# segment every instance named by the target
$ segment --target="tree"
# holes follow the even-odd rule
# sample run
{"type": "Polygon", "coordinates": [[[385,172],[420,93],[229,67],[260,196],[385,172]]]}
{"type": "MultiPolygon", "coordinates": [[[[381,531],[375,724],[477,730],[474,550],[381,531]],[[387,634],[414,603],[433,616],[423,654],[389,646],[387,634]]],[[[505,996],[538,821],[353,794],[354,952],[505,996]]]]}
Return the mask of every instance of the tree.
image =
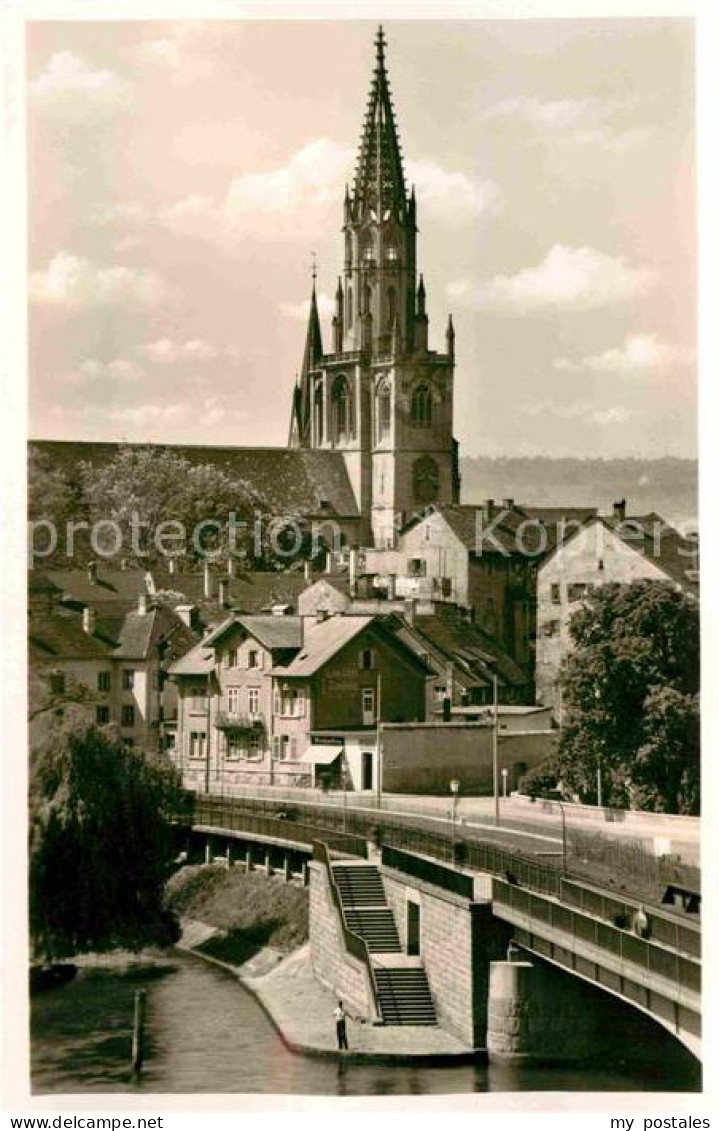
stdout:
{"type": "Polygon", "coordinates": [[[147,945],[172,945],[179,935],[176,919],[163,905],[163,891],[174,854],[173,816],[186,812],[186,800],[177,773],[166,755],[155,755],[125,748],[110,728],[100,730],[78,717],[57,721],[56,727],[32,753],[30,781],[30,927],[34,953],[47,961],[80,953],[125,948],[136,951],[147,945]]]}
{"type": "Polygon", "coordinates": [[[697,697],[699,686],[699,617],[697,601],[667,582],[640,581],[627,585],[613,584],[594,589],[570,623],[570,632],[575,648],[563,668],[563,700],[568,721],[560,742],[560,762],[563,780],[590,801],[597,800],[599,774],[604,804],[689,812],[698,812],[699,782],[699,742],[697,697]],[[670,759],[671,766],[662,764],[665,757],[670,759]]]}
{"type": "MultiPolygon", "coordinates": [[[[67,537],[67,526],[69,522],[87,520],[87,510],[79,483],[71,484],[63,472],[53,466],[49,456],[31,448],[28,460],[28,520],[38,526],[33,531],[32,548],[44,565],[65,564],[68,556],[67,537]]],[[[76,549],[86,554],[89,546],[87,532],[81,531],[74,538],[76,549]]]]}

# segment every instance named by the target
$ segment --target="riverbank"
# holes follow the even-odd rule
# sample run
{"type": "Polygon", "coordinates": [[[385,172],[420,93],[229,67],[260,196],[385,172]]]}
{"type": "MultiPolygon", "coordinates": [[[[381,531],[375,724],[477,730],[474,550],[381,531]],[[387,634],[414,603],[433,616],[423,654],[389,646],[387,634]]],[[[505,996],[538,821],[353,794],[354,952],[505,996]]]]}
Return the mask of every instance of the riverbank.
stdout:
{"type": "Polygon", "coordinates": [[[193,921],[183,923],[183,935],[178,948],[226,969],[256,998],[284,1043],[291,1051],[311,1056],[362,1063],[393,1064],[457,1064],[483,1061],[483,1050],[473,1050],[442,1028],[421,1026],[382,1027],[351,1017],[348,1022],[349,1050],[341,1052],[337,1049],[333,1013],[337,1000],[334,993],[316,981],[312,973],[309,944],[304,944],[290,955],[277,959],[276,952],[256,954],[252,960],[239,966],[216,958],[191,943],[200,938],[207,942],[209,925],[193,921]]]}

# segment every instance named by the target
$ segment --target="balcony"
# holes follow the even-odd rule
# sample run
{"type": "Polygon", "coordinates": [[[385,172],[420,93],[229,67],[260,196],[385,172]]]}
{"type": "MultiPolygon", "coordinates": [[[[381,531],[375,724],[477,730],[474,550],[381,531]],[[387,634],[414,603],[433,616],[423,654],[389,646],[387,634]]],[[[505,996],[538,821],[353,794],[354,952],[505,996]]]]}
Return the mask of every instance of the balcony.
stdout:
{"type": "Polygon", "coordinates": [[[238,736],[266,736],[267,730],[264,715],[242,715],[225,712],[219,712],[215,720],[215,728],[232,733],[238,736]]]}

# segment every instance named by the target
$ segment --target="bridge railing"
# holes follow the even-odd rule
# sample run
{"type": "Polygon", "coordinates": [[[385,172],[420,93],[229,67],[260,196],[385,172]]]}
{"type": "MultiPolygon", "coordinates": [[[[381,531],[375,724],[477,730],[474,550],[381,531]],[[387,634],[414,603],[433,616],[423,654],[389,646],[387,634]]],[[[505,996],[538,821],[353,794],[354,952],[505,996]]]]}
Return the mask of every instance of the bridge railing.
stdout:
{"type": "Polygon", "coordinates": [[[499,879],[492,881],[493,904],[499,911],[503,907],[517,912],[532,921],[546,925],[552,929],[572,936],[574,940],[585,943],[614,956],[640,970],[664,979],[681,988],[697,994],[701,993],[701,967],[698,961],[667,948],[649,939],[641,938],[590,915],[499,879]]]}
{"type": "Polygon", "coordinates": [[[198,796],[195,802],[193,821],[195,825],[209,826],[249,835],[256,835],[305,844],[309,847],[321,836],[332,851],[367,858],[367,843],[365,838],[343,832],[329,832],[320,826],[245,811],[235,803],[207,796],[198,796]]]}
{"type": "MultiPolygon", "coordinates": [[[[628,902],[603,891],[573,880],[561,879],[561,897],[563,901],[599,918],[612,922],[618,919],[630,920],[637,907],[637,902],[628,902]]],[[[652,939],[677,951],[699,958],[701,954],[701,929],[698,923],[679,918],[677,914],[653,905],[651,909],[652,939]]]]}
{"type": "Polygon", "coordinates": [[[457,871],[422,857],[418,857],[384,844],[381,855],[382,864],[418,879],[471,900],[474,893],[474,880],[472,876],[457,871]]]}
{"type": "Polygon", "coordinates": [[[326,842],[315,840],[313,844],[314,859],[323,866],[327,881],[331,899],[340,927],[345,950],[364,966],[367,982],[370,992],[375,1020],[379,1021],[383,1020],[379,993],[369,950],[365,940],[348,927],[341,898],[333,877],[330,851],[326,842]]]}

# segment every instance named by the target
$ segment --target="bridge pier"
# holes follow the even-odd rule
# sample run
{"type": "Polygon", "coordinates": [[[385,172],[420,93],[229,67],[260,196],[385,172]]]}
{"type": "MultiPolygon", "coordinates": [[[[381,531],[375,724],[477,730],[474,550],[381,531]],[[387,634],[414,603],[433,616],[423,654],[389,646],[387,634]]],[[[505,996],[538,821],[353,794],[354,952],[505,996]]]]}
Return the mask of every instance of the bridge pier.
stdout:
{"type": "Polygon", "coordinates": [[[254,866],[252,856],[252,850],[251,846],[247,846],[245,853],[245,864],[247,872],[251,872],[254,866]]]}

